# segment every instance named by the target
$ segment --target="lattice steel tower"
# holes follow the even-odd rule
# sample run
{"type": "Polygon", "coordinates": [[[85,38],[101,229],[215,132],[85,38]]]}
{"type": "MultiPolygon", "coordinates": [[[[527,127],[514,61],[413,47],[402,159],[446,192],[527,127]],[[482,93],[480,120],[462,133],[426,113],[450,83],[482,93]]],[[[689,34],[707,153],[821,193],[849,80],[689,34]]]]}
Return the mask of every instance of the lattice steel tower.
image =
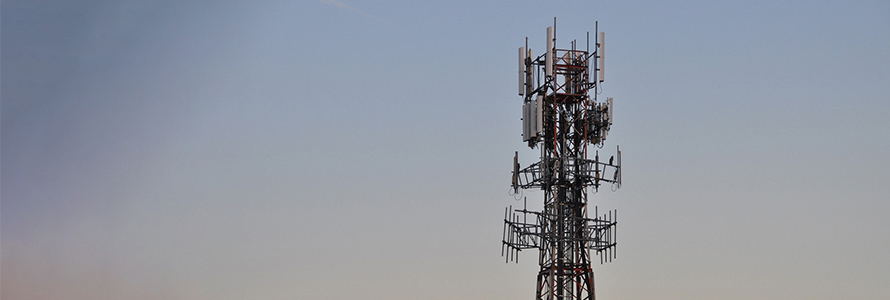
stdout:
{"type": "Polygon", "coordinates": [[[591,264],[591,249],[600,256],[600,262],[611,261],[615,256],[615,231],[617,212],[610,211],[601,215],[588,209],[588,187],[595,191],[607,183],[615,190],[621,185],[621,152],[605,161],[601,161],[595,147],[601,148],[612,123],[613,102],[611,97],[602,102],[597,100],[604,77],[604,33],[595,34],[594,51],[590,52],[590,41],[588,32],[586,50],[580,50],[577,41],[572,41],[570,49],[555,49],[555,21],[554,26],[547,28],[547,48],[543,55],[535,57],[527,46],[519,48],[519,95],[523,96],[523,140],[530,148],[540,148],[540,160],[522,169],[518,164],[518,151],[514,157],[514,166],[511,192],[518,196],[520,189],[542,189],[544,196],[543,211],[508,208],[505,212],[504,234],[502,254],[509,260],[515,259],[519,251],[527,249],[538,249],[540,270],[537,276],[536,299],[595,299],[594,274],[591,264]]]}

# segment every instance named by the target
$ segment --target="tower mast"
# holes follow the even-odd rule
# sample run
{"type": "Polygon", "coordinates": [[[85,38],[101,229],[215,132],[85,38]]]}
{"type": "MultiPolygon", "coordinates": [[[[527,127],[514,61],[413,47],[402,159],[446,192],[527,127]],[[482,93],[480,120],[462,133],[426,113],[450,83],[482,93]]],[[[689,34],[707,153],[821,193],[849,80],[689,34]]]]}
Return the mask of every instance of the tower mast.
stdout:
{"type": "Polygon", "coordinates": [[[589,33],[587,43],[588,49],[580,50],[575,40],[569,49],[556,48],[555,27],[547,27],[547,49],[541,56],[535,57],[530,49],[519,47],[519,93],[523,98],[523,140],[531,148],[541,147],[540,161],[520,169],[517,153],[514,157],[512,188],[513,194],[518,194],[520,189],[541,189],[544,195],[542,211],[506,208],[502,252],[508,260],[515,260],[520,250],[538,249],[540,269],[537,276],[536,299],[560,300],[579,299],[595,299],[594,275],[591,263],[591,250],[600,256],[601,263],[615,258],[615,233],[617,211],[609,211],[600,215],[595,208],[591,217],[588,208],[588,187],[595,191],[608,183],[614,191],[621,186],[621,151],[607,161],[601,161],[597,150],[589,159],[588,145],[593,145],[601,148],[612,123],[613,100],[598,101],[597,96],[603,81],[604,33],[595,34],[594,51],[589,50],[589,33]]]}

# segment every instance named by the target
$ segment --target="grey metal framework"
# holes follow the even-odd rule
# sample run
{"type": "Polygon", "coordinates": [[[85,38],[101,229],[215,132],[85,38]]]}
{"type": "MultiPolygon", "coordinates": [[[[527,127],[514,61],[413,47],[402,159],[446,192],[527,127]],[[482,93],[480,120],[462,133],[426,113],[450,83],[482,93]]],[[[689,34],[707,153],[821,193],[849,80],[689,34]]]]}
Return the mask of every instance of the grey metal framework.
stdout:
{"type": "Polygon", "coordinates": [[[518,193],[520,189],[542,189],[545,197],[542,212],[509,208],[505,212],[502,254],[508,261],[516,259],[519,250],[538,249],[540,270],[537,276],[536,299],[595,299],[593,270],[591,264],[591,250],[600,256],[600,262],[611,261],[615,256],[617,210],[601,214],[594,208],[592,212],[588,210],[588,187],[595,191],[604,185],[610,185],[614,191],[621,186],[621,152],[607,160],[600,160],[599,153],[593,147],[601,148],[612,123],[612,99],[597,101],[598,84],[602,82],[602,34],[595,38],[595,51],[589,52],[590,42],[588,33],[587,50],[577,50],[577,42],[573,41],[570,49],[555,49],[555,31],[548,27],[548,50],[534,58],[526,48],[520,48],[520,94],[524,96],[523,105],[532,107],[524,115],[524,139],[530,148],[540,148],[541,154],[540,161],[523,168],[518,165],[518,151],[514,159],[512,193],[518,193]]]}

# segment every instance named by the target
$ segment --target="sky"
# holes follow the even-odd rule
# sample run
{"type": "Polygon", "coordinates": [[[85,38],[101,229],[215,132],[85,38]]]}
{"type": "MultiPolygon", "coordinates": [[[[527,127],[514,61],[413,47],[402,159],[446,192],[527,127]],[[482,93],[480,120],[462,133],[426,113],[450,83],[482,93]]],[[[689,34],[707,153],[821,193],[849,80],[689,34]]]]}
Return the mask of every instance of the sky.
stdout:
{"type": "MultiPolygon", "coordinates": [[[[0,174],[0,299],[533,299],[537,268],[536,251],[520,252],[518,263],[505,263],[500,254],[504,207],[522,205],[508,194],[514,150],[524,166],[536,161],[538,153],[521,143],[521,99],[516,93],[516,49],[527,42],[535,54],[544,52],[546,27],[556,21],[557,47],[565,48],[597,27],[606,33],[604,96],[615,98],[614,122],[602,153],[609,156],[621,145],[623,186],[618,191],[602,190],[591,196],[591,206],[619,210],[617,260],[594,266],[598,299],[890,299],[890,78],[890,1],[379,1],[91,1],[7,0],[0,5],[0,174]]],[[[531,209],[540,204],[541,191],[525,191],[531,209]]]]}

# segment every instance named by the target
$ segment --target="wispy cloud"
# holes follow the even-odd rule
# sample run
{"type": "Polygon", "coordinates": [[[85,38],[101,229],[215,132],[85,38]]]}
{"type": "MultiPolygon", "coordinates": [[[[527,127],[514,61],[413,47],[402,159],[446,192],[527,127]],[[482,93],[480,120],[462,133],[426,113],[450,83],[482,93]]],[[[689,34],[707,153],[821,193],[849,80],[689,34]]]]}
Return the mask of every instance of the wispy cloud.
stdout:
{"type": "Polygon", "coordinates": [[[347,9],[365,16],[388,25],[393,25],[393,24],[381,18],[372,15],[358,9],[350,5],[344,3],[337,0],[320,0],[321,3],[327,4],[335,6],[339,8],[347,9]]]}

